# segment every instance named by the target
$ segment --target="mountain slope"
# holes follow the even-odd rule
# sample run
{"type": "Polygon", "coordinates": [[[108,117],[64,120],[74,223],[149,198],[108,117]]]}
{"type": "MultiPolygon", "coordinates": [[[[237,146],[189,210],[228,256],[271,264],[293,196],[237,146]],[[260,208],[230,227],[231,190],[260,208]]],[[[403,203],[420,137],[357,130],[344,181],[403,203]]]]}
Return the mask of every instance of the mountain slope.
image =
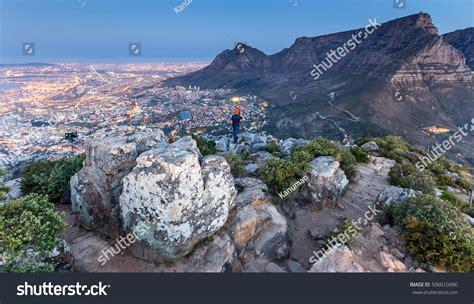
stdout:
{"type": "MultiPolygon", "coordinates": [[[[273,55],[268,55],[247,45],[220,53],[209,66],[190,74],[168,80],[166,85],[198,85],[202,88],[232,88],[261,95],[271,102],[269,131],[279,136],[306,136],[324,135],[335,138],[342,138],[346,135],[355,137],[367,134],[400,134],[412,142],[424,145],[432,144],[434,139],[422,132],[420,128],[435,124],[455,129],[470,121],[474,114],[474,83],[463,50],[472,48],[472,39],[464,43],[468,45],[458,48],[460,44],[446,42],[444,37],[439,35],[428,14],[420,13],[383,23],[345,55],[330,63],[326,53],[344,46],[360,32],[364,32],[365,28],[315,37],[303,37],[296,39],[293,45],[273,55]],[[333,91],[338,95],[330,104],[328,93],[333,91]],[[315,65],[319,65],[320,76],[316,78],[315,65]],[[326,63],[327,69],[321,68],[321,63],[326,63]]],[[[464,41],[460,33],[457,41],[464,41]]],[[[457,40],[447,35],[449,41],[457,40]]]]}
{"type": "Polygon", "coordinates": [[[454,32],[448,33],[443,35],[444,40],[451,44],[462,52],[466,58],[466,62],[468,66],[472,69],[474,69],[474,27],[470,27],[463,30],[458,30],[454,32]]]}

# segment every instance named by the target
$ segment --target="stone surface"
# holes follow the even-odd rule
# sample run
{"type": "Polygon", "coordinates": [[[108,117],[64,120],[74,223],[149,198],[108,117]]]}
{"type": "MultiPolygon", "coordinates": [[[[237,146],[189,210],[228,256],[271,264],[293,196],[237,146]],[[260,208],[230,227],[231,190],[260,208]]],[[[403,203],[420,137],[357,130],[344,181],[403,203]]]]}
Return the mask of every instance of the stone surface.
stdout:
{"type": "Polygon", "coordinates": [[[245,171],[249,173],[254,175],[257,174],[261,167],[260,166],[253,163],[251,163],[246,165],[245,164],[244,170],[245,168],[245,171]]]}
{"type": "Polygon", "coordinates": [[[297,262],[292,260],[288,260],[287,264],[287,268],[288,268],[290,272],[295,273],[302,273],[306,272],[306,271],[301,264],[297,262]]]}
{"type": "Polygon", "coordinates": [[[466,214],[465,215],[467,220],[472,227],[474,227],[474,218],[473,218],[470,216],[466,214]]]}
{"type": "Polygon", "coordinates": [[[261,180],[254,178],[245,177],[247,178],[235,178],[235,185],[239,188],[243,190],[237,194],[236,204],[238,207],[242,207],[254,202],[262,202],[267,199],[268,188],[261,180]]]}
{"type": "Polygon", "coordinates": [[[16,199],[21,197],[22,193],[21,192],[21,178],[19,178],[10,180],[4,182],[6,186],[10,188],[10,190],[7,194],[3,200],[0,200],[0,205],[5,204],[7,201],[16,199]]]}
{"type": "Polygon", "coordinates": [[[79,213],[81,224],[88,229],[94,229],[113,237],[117,236],[120,229],[118,200],[122,190],[122,178],[129,173],[135,165],[137,157],[142,153],[163,142],[165,137],[161,130],[149,130],[138,132],[128,136],[114,137],[108,137],[101,139],[86,139],[85,144],[86,157],[83,168],[71,178],[71,201],[73,210],[79,213]]]}
{"type": "Polygon", "coordinates": [[[210,236],[224,225],[231,209],[235,204],[236,191],[229,166],[223,157],[217,156],[206,156],[199,163],[199,155],[192,140],[185,139],[172,144],[149,150],[141,155],[137,160],[137,164],[130,173],[123,180],[123,192],[120,198],[120,206],[123,225],[126,230],[136,232],[138,236],[139,245],[151,249],[156,255],[156,260],[174,260],[187,254],[195,244],[201,240],[210,236]],[[139,235],[139,231],[145,231],[139,235]]]}
{"type": "Polygon", "coordinates": [[[344,173],[340,167],[339,162],[334,160],[332,157],[323,156],[312,160],[310,164],[312,169],[309,174],[308,186],[312,202],[316,203],[320,207],[325,207],[329,205],[333,205],[338,197],[343,194],[349,182],[344,173]]]}
{"type": "Polygon", "coordinates": [[[377,197],[376,201],[378,204],[391,205],[398,205],[402,203],[410,197],[414,197],[421,194],[421,192],[410,189],[405,188],[401,188],[393,186],[387,186],[377,197]]]}
{"type": "Polygon", "coordinates": [[[372,141],[370,142],[368,142],[362,145],[361,148],[368,152],[375,152],[379,151],[379,148],[376,142],[372,141]]]}
{"type": "Polygon", "coordinates": [[[291,138],[288,138],[281,143],[280,148],[280,152],[285,156],[287,156],[291,154],[296,148],[309,142],[308,140],[291,138]]]}
{"type": "Polygon", "coordinates": [[[286,271],[282,268],[276,264],[272,262],[271,262],[267,264],[265,268],[265,272],[272,273],[285,273],[286,271]]]}
{"type": "Polygon", "coordinates": [[[354,253],[346,246],[341,246],[336,248],[328,254],[315,263],[308,272],[364,272],[363,267],[355,261],[354,257],[354,253]]]}
{"type": "Polygon", "coordinates": [[[285,250],[285,246],[287,241],[287,224],[286,220],[279,212],[276,207],[267,201],[255,201],[252,203],[236,209],[235,215],[230,225],[229,230],[237,249],[241,251],[243,250],[255,252],[257,256],[269,258],[267,259],[279,258],[288,254],[285,250]]]}
{"type": "Polygon", "coordinates": [[[383,251],[382,252],[381,250],[377,256],[377,260],[380,264],[383,267],[389,272],[399,272],[406,271],[406,269],[405,265],[390,254],[383,251]]]}

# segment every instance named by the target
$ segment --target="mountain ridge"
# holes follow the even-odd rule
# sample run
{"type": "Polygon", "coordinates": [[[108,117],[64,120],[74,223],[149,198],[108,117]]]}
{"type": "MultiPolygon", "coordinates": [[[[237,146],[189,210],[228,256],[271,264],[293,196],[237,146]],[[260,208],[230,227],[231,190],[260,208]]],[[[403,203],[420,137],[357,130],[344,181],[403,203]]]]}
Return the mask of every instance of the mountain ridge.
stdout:
{"type": "MultiPolygon", "coordinates": [[[[282,137],[308,137],[323,135],[335,139],[342,139],[341,129],[346,130],[350,137],[358,137],[367,134],[394,134],[403,136],[413,143],[426,146],[433,143],[434,139],[422,133],[422,128],[432,125],[439,125],[454,129],[470,121],[474,114],[474,84],[471,70],[466,60],[473,48],[474,40],[465,38],[474,35],[469,27],[455,35],[445,34],[440,36],[428,13],[415,14],[385,22],[352,50],[329,66],[318,79],[314,80],[313,68],[325,60],[329,63],[328,52],[340,48],[364,28],[313,37],[298,37],[291,46],[271,55],[267,55],[259,50],[245,44],[237,45],[234,49],[221,52],[207,67],[189,74],[167,80],[164,84],[169,86],[180,85],[198,85],[204,89],[229,88],[244,92],[252,92],[270,101],[270,122],[266,130],[282,137]],[[335,92],[337,97],[332,103],[362,119],[357,122],[348,119],[347,114],[328,104],[328,92],[335,92]],[[321,115],[334,121],[338,126],[329,120],[321,119],[321,115]]],[[[468,147],[460,148],[469,152],[468,147]]]]}

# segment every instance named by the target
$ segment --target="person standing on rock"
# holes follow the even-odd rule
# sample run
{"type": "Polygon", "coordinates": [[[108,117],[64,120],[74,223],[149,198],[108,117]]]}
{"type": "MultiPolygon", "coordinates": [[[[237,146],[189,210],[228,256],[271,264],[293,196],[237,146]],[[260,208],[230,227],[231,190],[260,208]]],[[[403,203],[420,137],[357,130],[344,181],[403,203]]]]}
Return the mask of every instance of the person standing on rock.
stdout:
{"type": "Polygon", "coordinates": [[[242,116],[241,115],[240,116],[241,112],[239,108],[234,109],[234,113],[231,118],[233,131],[233,137],[234,143],[237,143],[240,130],[241,124],[243,120],[242,116]]]}

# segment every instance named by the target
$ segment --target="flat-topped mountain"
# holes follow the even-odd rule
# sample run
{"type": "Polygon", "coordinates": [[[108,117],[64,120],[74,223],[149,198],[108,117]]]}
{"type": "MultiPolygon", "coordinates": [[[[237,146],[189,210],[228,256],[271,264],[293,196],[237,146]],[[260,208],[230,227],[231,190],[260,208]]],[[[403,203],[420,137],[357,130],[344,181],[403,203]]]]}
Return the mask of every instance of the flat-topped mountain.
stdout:
{"type": "MultiPolygon", "coordinates": [[[[365,28],[314,37],[299,37],[290,47],[272,55],[267,55],[255,48],[242,44],[231,50],[225,50],[216,57],[210,65],[198,71],[168,80],[166,85],[198,85],[202,88],[231,88],[260,95],[270,102],[270,118],[269,131],[279,136],[309,137],[319,135],[341,138],[346,134],[354,137],[366,134],[400,134],[413,143],[425,145],[433,143],[433,139],[421,131],[424,126],[439,125],[454,129],[469,122],[474,115],[474,84],[469,65],[472,61],[473,37],[472,28],[440,36],[429,14],[423,12],[381,24],[375,19],[368,21],[368,33],[365,28]],[[336,92],[336,98],[328,104],[330,92],[336,92]]],[[[468,146],[456,151],[469,153],[468,146]]]]}

